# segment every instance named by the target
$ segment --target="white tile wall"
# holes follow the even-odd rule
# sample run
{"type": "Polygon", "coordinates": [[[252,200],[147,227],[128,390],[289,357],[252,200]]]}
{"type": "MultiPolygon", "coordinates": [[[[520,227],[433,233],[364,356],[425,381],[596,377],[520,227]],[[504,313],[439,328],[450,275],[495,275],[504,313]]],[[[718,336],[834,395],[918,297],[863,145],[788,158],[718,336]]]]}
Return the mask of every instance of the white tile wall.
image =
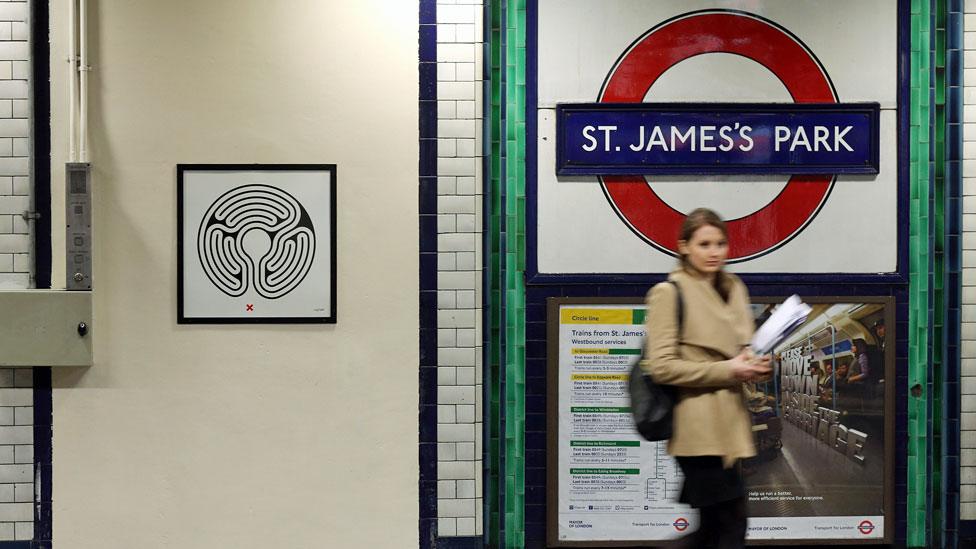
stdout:
{"type": "Polygon", "coordinates": [[[482,191],[481,180],[482,158],[482,92],[483,0],[438,0],[437,12],[438,178],[438,536],[482,536],[481,440],[482,436],[481,396],[482,392],[481,365],[481,271],[483,263],[481,245],[482,191]]]}
{"type": "MultiPolygon", "coordinates": [[[[0,5],[0,289],[24,289],[32,286],[31,238],[32,228],[21,216],[31,208],[29,159],[31,146],[30,123],[30,77],[28,7],[27,1],[2,1],[0,5]]],[[[0,541],[33,539],[34,468],[32,371],[28,369],[0,369],[0,541]]]]}
{"type": "Polygon", "coordinates": [[[964,83],[963,172],[963,274],[961,340],[961,390],[962,406],[961,410],[960,491],[960,518],[964,520],[976,520],[976,339],[976,266],[972,257],[976,252],[976,70],[970,67],[976,67],[976,0],[966,0],[964,24],[964,83]]]}
{"type": "MultiPolygon", "coordinates": [[[[31,209],[29,158],[30,153],[29,80],[30,69],[27,15],[29,10],[27,1],[0,2],[0,289],[21,289],[30,287],[32,282],[30,253],[31,247],[31,228],[21,215],[31,209]]],[[[0,539],[4,539],[2,527],[0,529],[0,539]]]]}
{"type": "Polygon", "coordinates": [[[33,435],[33,405],[32,371],[28,369],[0,369],[0,540],[29,540],[33,538],[34,468],[33,435]]]}

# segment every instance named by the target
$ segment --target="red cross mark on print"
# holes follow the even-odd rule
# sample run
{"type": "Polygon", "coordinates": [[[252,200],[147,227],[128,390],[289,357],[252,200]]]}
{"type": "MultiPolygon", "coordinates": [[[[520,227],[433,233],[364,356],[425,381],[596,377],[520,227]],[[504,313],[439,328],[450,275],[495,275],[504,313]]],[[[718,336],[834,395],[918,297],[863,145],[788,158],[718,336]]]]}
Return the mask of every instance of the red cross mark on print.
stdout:
{"type": "MultiPolygon", "coordinates": [[[[771,71],[784,85],[795,103],[837,103],[836,92],[824,68],[811,51],[798,38],[776,23],[749,13],[727,10],[706,10],[682,15],[654,27],[633,43],[621,56],[605,80],[598,101],[605,103],[640,103],[661,75],[681,61],[703,54],[728,53],[751,59],[771,71]]],[[[730,262],[746,261],[773,251],[800,233],[819,212],[831,191],[835,178],[830,175],[793,175],[778,196],[751,214],[727,221],[730,262]]],[[[668,205],[641,176],[602,176],[601,181],[605,194],[620,218],[642,239],[665,253],[677,255],[677,235],[685,214],[668,205]]]]}
{"type": "Polygon", "coordinates": [[[249,312],[253,312],[254,308],[254,305],[252,304],[246,304],[246,311],[249,312]]]}

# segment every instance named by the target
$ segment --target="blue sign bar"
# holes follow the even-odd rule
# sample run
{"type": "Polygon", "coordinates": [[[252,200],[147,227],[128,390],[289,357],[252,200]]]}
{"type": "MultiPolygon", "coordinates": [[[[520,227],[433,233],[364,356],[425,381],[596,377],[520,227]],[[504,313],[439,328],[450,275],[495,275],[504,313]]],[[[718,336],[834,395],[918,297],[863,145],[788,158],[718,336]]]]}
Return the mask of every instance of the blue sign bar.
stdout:
{"type": "Polygon", "coordinates": [[[665,103],[618,104],[599,103],[595,104],[562,104],[557,106],[556,143],[557,175],[724,174],[877,174],[879,170],[879,103],[823,104],[665,103]]]}
{"type": "Polygon", "coordinates": [[[831,355],[843,352],[847,352],[851,350],[851,340],[844,340],[839,342],[832,347],[828,346],[821,348],[821,351],[826,355],[831,355]]]}

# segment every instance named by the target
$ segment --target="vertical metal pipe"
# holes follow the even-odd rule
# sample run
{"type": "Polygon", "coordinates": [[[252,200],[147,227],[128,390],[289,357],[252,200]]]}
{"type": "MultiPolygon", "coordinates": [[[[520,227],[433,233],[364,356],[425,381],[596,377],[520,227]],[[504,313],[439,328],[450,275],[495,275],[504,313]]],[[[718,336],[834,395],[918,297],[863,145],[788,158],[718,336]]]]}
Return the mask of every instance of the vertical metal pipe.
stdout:
{"type": "Polygon", "coordinates": [[[80,161],[88,162],[88,149],[87,145],[88,131],[88,72],[87,29],[87,0],[79,0],[79,25],[78,29],[79,39],[79,85],[80,89],[79,100],[79,109],[80,113],[79,120],[80,161]]]}
{"type": "Polygon", "coordinates": [[[775,411],[777,416],[781,415],[780,411],[781,403],[780,388],[778,379],[781,372],[781,360],[779,360],[774,362],[773,376],[773,380],[775,403],[775,411]]]}
{"type": "Polygon", "coordinates": [[[69,151],[69,161],[73,162],[77,160],[77,134],[76,119],[77,115],[76,111],[77,105],[77,84],[78,72],[76,44],[77,19],[76,0],[69,0],[68,4],[69,8],[69,25],[68,48],[69,76],[68,86],[69,90],[68,113],[69,151]]]}
{"type": "Polygon", "coordinates": [[[837,381],[836,358],[836,330],[834,326],[827,324],[831,331],[831,347],[832,377],[832,405],[831,409],[836,410],[836,385],[837,381]]]}

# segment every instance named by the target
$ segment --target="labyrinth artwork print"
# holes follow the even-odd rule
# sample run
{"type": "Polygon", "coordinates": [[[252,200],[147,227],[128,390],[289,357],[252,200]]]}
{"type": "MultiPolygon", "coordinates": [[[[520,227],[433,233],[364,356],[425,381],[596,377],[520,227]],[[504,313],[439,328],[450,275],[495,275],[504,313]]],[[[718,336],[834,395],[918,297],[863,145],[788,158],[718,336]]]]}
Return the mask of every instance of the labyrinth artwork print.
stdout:
{"type": "Polygon", "coordinates": [[[182,164],[177,166],[178,207],[178,323],[334,323],[336,318],[335,295],[335,226],[336,169],[333,165],[196,165],[182,164]]]}

